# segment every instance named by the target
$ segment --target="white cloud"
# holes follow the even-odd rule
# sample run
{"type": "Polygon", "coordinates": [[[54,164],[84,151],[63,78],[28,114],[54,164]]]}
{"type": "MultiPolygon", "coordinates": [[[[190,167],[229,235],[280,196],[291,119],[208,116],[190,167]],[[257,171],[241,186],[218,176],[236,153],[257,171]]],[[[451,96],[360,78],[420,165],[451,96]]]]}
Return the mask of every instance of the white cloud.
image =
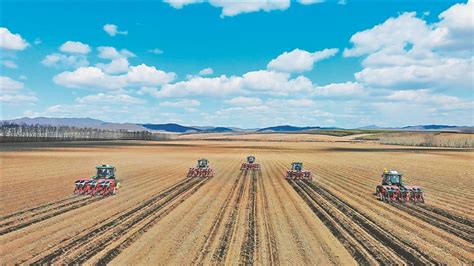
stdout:
{"type": "Polygon", "coordinates": [[[8,104],[32,103],[38,100],[36,96],[30,93],[23,92],[24,85],[22,82],[14,80],[9,77],[5,76],[0,76],[0,102],[8,104]]]}
{"type": "Polygon", "coordinates": [[[74,68],[83,67],[89,65],[89,63],[85,56],[81,55],[66,55],[58,53],[55,53],[48,55],[40,62],[44,65],[49,67],[68,68],[74,68]]]}
{"type": "MultiPolygon", "coordinates": [[[[222,8],[221,17],[231,16],[230,17],[238,15],[244,13],[249,13],[254,12],[263,11],[267,12],[275,10],[285,10],[290,7],[290,0],[279,0],[275,1],[271,0],[253,1],[239,1],[217,0],[208,0],[209,4],[215,7],[222,8]]],[[[173,7],[179,9],[183,8],[186,5],[199,3],[206,2],[202,0],[165,0],[165,2],[169,4],[173,7]]]]}
{"type": "Polygon", "coordinates": [[[330,49],[326,49],[312,53],[308,52],[304,50],[296,49],[290,52],[285,52],[269,62],[267,68],[279,71],[291,73],[298,72],[302,72],[312,70],[314,63],[325,59],[334,56],[338,51],[337,47],[330,49]]]}
{"type": "Polygon", "coordinates": [[[325,1],[323,0],[298,0],[299,3],[305,5],[309,5],[313,4],[322,3],[325,1]]]}
{"type": "Polygon", "coordinates": [[[6,94],[7,95],[4,94],[0,95],[0,102],[8,104],[22,104],[33,103],[38,101],[38,99],[37,97],[33,95],[29,95],[13,94],[12,95],[6,94]]]}
{"type": "Polygon", "coordinates": [[[159,106],[165,107],[182,108],[196,107],[200,106],[200,102],[198,100],[192,99],[184,99],[186,100],[172,101],[165,101],[160,103],[159,106]]]}
{"type": "Polygon", "coordinates": [[[221,96],[236,92],[240,90],[241,84],[241,78],[235,76],[227,77],[223,75],[219,77],[210,78],[196,77],[189,80],[185,81],[178,82],[173,84],[167,84],[162,87],[161,90],[154,94],[153,96],[158,97],[182,97],[190,95],[206,95],[210,97],[217,96],[221,96]]]}
{"type": "Polygon", "coordinates": [[[157,54],[157,55],[165,53],[163,52],[164,51],[158,48],[156,48],[148,50],[149,53],[157,54]]]}
{"type": "Polygon", "coordinates": [[[103,27],[103,29],[108,35],[114,37],[112,36],[121,35],[127,35],[128,33],[128,31],[120,31],[118,30],[118,26],[113,24],[105,24],[103,27]]]}
{"type": "Polygon", "coordinates": [[[316,95],[327,96],[358,96],[365,94],[366,92],[361,84],[353,82],[348,82],[344,83],[334,83],[327,85],[323,86],[319,86],[315,88],[315,93],[316,95]]]}
{"type": "Polygon", "coordinates": [[[212,68],[204,68],[206,69],[201,69],[203,70],[199,71],[199,75],[203,76],[208,75],[212,75],[214,73],[212,68]]]}
{"type": "Polygon", "coordinates": [[[106,59],[111,59],[124,58],[135,57],[135,54],[126,49],[123,49],[119,51],[116,48],[108,46],[101,46],[96,49],[99,51],[99,58],[106,59]]]}
{"type": "Polygon", "coordinates": [[[462,99],[458,97],[440,94],[437,94],[432,91],[428,89],[421,89],[417,90],[413,90],[395,91],[384,98],[390,101],[403,102],[408,104],[417,105],[424,104],[434,108],[446,110],[451,110],[456,109],[458,110],[463,109],[472,110],[474,107],[474,102],[462,99]]]}
{"type": "Polygon", "coordinates": [[[90,46],[81,42],[72,41],[68,41],[63,44],[59,48],[61,52],[70,53],[84,54],[88,54],[91,50],[90,46]]]}
{"type": "Polygon", "coordinates": [[[385,22],[370,29],[356,33],[351,38],[352,48],[345,49],[344,56],[366,56],[362,64],[364,68],[355,74],[356,80],[365,86],[379,88],[402,89],[408,90],[428,88],[437,89],[473,89],[474,75],[474,58],[472,54],[474,27],[472,20],[472,10],[473,0],[466,4],[458,4],[441,13],[439,23],[429,24],[421,18],[417,18],[415,13],[404,13],[395,18],[389,18],[385,22]]]}
{"type": "Polygon", "coordinates": [[[0,86],[2,93],[20,90],[23,89],[24,85],[22,82],[14,80],[9,77],[5,76],[0,76],[0,86]]]}
{"type": "Polygon", "coordinates": [[[172,72],[165,72],[161,70],[157,70],[154,66],[148,66],[144,64],[141,64],[137,66],[132,66],[126,76],[127,83],[131,86],[131,85],[142,86],[154,86],[166,84],[172,81],[176,78],[176,74],[172,72]]]}
{"type": "Polygon", "coordinates": [[[191,4],[200,3],[204,2],[204,0],[164,0],[165,3],[167,3],[174,8],[179,9],[180,9],[187,5],[191,4]]]}
{"type": "Polygon", "coordinates": [[[154,86],[162,85],[171,81],[175,78],[176,74],[172,72],[165,72],[161,70],[157,70],[155,67],[143,64],[130,67],[127,73],[122,75],[110,75],[106,73],[101,69],[96,67],[81,67],[71,72],[68,71],[60,73],[53,78],[54,82],[60,85],[71,88],[93,88],[116,89],[121,89],[127,87],[154,86]]]}
{"type": "Polygon", "coordinates": [[[129,63],[128,58],[136,55],[126,49],[123,49],[119,51],[116,48],[107,46],[102,46],[97,48],[99,52],[98,57],[104,59],[108,59],[112,60],[108,63],[97,63],[96,66],[104,71],[109,74],[113,74],[124,73],[129,70],[129,63]]]}
{"type": "Polygon", "coordinates": [[[242,88],[250,91],[259,92],[267,92],[273,94],[284,95],[288,95],[289,93],[302,92],[308,92],[312,90],[313,86],[312,82],[307,78],[303,76],[299,76],[293,79],[290,79],[290,74],[272,71],[262,70],[245,73],[242,77],[242,88]]]}
{"type": "Polygon", "coordinates": [[[36,45],[38,45],[42,44],[42,40],[40,38],[36,38],[34,41],[35,46],[36,45]]]}
{"type": "Polygon", "coordinates": [[[102,63],[97,63],[96,66],[104,71],[109,74],[114,74],[127,72],[129,68],[129,63],[127,59],[125,58],[118,58],[117,59],[113,59],[110,63],[106,64],[102,63]]]}
{"type": "Polygon", "coordinates": [[[17,51],[26,49],[29,45],[27,41],[26,40],[22,38],[20,34],[15,34],[9,31],[9,29],[2,27],[0,27],[0,47],[1,49],[10,50],[15,50],[17,51]]]}
{"type": "Polygon", "coordinates": [[[96,88],[115,89],[119,89],[125,87],[126,83],[125,79],[119,76],[112,76],[105,73],[100,69],[95,67],[81,67],[71,72],[67,71],[59,74],[54,77],[53,80],[56,84],[71,88],[96,88]]]}
{"type": "Polygon", "coordinates": [[[4,60],[3,62],[2,60],[2,65],[8,68],[14,69],[18,68],[17,64],[15,62],[8,60],[4,60]]]}
{"type": "Polygon", "coordinates": [[[85,97],[80,97],[76,99],[76,102],[83,104],[140,104],[144,102],[142,99],[140,99],[130,96],[126,94],[110,94],[98,93],[98,94],[83,96],[85,97]]]}
{"type": "Polygon", "coordinates": [[[262,100],[260,98],[252,97],[247,97],[239,96],[225,101],[225,103],[236,106],[255,106],[260,105],[262,104],[262,100]]]}

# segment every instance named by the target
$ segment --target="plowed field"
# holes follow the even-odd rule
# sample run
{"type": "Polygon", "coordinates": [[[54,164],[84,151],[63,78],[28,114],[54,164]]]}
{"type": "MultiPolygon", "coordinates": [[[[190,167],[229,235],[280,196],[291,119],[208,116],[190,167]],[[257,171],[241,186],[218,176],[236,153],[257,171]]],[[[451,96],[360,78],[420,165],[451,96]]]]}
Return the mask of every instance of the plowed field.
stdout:
{"type": "Polygon", "coordinates": [[[0,232],[0,256],[2,264],[30,263],[79,264],[85,263],[134,264],[284,264],[338,265],[357,264],[474,264],[474,152],[469,150],[419,148],[358,143],[217,141],[196,141],[167,142],[120,142],[57,144],[2,144],[0,232]],[[405,173],[405,183],[423,186],[427,204],[390,204],[379,201],[373,194],[383,168],[396,169],[405,173]],[[94,165],[114,164],[123,185],[117,195],[105,198],[73,195],[74,180],[94,175],[94,165]],[[314,181],[288,180],[282,178],[291,161],[302,161],[305,168],[314,174],[314,181]],[[216,174],[211,178],[186,178],[186,172],[201,157],[207,157],[216,174]],[[240,171],[240,166],[248,154],[255,155],[263,171],[240,171]]]}

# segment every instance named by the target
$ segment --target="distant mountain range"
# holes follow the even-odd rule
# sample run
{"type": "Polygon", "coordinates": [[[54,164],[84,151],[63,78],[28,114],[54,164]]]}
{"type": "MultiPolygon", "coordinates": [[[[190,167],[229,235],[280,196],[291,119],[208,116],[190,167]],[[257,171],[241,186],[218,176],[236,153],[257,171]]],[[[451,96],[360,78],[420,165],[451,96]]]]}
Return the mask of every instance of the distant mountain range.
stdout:
{"type": "MultiPolygon", "coordinates": [[[[343,130],[342,128],[332,127],[324,127],[314,126],[300,127],[288,125],[284,125],[255,129],[245,129],[229,127],[194,126],[186,126],[174,123],[160,124],[154,124],[148,123],[144,124],[128,123],[113,123],[91,118],[49,118],[45,117],[29,118],[28,117],[10,120],[2,120],[3,123],[8,122],[19,124],[36,125],[68,126],[81,127],[88,127],[104,129],[122,129],[132,131],[145,131],[143,130],[176,133],[215,133],[238,132],[260,132],[264,133],[279,132],[300,132],[320,130],[343,130]]],[[[431,125],[420,125],[400,127],[381,127],[374,125],[369,125],[356,129],[367,130],[375,130],[420,131],[441,131],[464,132],[474,133],[474,126],[431,125]]]]}

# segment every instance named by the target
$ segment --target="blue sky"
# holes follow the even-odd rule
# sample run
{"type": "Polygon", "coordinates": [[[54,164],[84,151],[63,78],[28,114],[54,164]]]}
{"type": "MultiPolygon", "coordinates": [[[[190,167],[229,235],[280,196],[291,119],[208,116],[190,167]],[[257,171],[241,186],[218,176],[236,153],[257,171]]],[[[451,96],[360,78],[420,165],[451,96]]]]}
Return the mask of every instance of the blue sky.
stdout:
{"type": "Polygon", "coordinates": [[[158,1],[67,1],[0,1],[2,118],[8,119],[26,116],[71,117],[91,117],[113,122],[149,122],[156,123],[175,122],[190,125],[234,126],[252,128],[281,124],[353,127],[375,124],[382,126],[398,126],[414,124],[444,124],[473,125],[474,26],[473,1],[375,1],[289,0],[232,2],[219,0],[204,1],[194,0],[177,1],[169,0],[164,2],[158,1]]]}

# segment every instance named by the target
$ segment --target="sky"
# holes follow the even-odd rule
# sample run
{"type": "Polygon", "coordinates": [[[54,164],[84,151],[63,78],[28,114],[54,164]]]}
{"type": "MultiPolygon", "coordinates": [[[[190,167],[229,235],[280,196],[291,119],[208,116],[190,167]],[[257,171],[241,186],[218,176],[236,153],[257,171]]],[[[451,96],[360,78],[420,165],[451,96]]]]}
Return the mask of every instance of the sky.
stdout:
{"type": "Polygon", "coordinates": [[[89,117],[111,122],[156,123],[178,123],[197,126],[225,126],[252,128],[288,124],[298,126],[331,126],[354,128],[374,124],[380,126],[398,126],[427,124],[474,125],[474,1],[424,0],[307,0],[243,1],[205,0],[77,1],[27,1],[0,0],[0,59],[1,119],[25,117],[89,117]]]}

